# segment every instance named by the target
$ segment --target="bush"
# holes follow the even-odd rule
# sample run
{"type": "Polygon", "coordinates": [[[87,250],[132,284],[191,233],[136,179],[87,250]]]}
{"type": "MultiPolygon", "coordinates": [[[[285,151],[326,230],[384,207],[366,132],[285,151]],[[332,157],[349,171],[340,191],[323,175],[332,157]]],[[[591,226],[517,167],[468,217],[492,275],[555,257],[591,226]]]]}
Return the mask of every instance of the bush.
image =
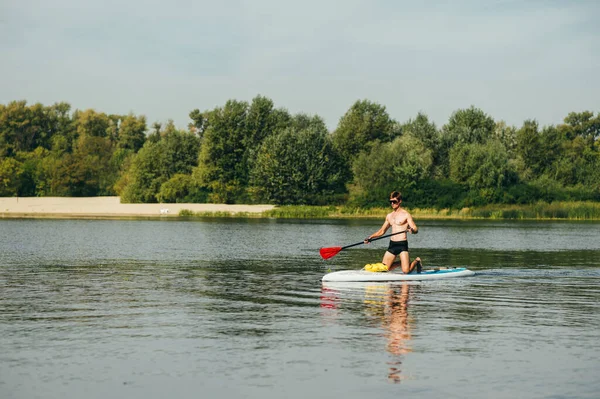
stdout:
{"type": "Polygon", "coordinates": [[[535,186],[528,184],[521,183],[513,186],[508,187],[503,194],[502,202],[508,204],[529,204],[538,201],[540,197],[540,193],[539,189],[535,186]]]}
{"type": "Polygon", "coordinates": [[[196,184],[191,175],[177,174],[161,185],[157,198],[158,201],[164,203],[201,203],[206,202],[208,195],[207,190],[204,190],[196,184]]]}
{"type": "Polygon", "coordinates": [[[429,179],[421,182],[414,187],[402,193],[406,203],[411,207],[443,209],[448,208],[463,208],[467,193],[465,186],[448,180],[442,180],[438,181],[429,179]]]}

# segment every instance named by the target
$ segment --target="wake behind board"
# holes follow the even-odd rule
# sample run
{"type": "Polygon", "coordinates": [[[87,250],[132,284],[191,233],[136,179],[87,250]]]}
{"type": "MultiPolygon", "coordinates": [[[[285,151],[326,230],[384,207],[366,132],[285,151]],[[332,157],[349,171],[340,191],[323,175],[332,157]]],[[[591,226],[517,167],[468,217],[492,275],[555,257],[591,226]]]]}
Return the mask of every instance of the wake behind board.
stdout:
{"type": "Polygon", "coordinates": [[[347,270],[328,273],[321,280],[325,282],[377,282],[400,281],[411,281],[432,280],[452,278],[474,276],[474,272],[465,268],[452,268],[448,269],[436,269],[426,270],[421,273],[414,272],[409,274],[405,274],[401,272],[373,272],[362,270],[347,270]]]}

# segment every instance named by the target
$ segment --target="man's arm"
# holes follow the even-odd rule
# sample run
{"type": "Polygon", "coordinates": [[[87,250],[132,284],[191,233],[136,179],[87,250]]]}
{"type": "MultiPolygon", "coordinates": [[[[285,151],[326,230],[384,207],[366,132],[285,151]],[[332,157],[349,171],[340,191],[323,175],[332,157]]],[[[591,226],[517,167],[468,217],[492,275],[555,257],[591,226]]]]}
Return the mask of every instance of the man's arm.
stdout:
{"type": "Polygon", "coordinates": [[[388,221],[386,216],[386,220],[380,229],[368,237],[364,240],[365,243],[369,243],[371,240],[372,239],[380,236],[384,234],[388,229],[391,225],[388,221]]]}
{"type": "Polygon", "coordinates": [[[411,232],[413,234],[417,234],[418,232],[418,228],[414,222],[411,215],[409,213],[407,219],[408,224],[408,228],[411,232]]]}

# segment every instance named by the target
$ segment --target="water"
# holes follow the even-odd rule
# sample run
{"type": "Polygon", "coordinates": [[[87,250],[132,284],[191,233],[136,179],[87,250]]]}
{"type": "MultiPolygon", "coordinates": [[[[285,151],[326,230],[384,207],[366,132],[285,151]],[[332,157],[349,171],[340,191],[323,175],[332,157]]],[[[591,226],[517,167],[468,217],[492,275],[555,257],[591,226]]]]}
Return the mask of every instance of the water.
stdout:
{"type": "Polygon", "coordinates": [[[421,233],[409,237],[412,256],[421,256],[425,266],[467,266],[478,273],[472,278],[418,283],[350,284],[322,284],[319,279],[328,271],[357,268],[380,259],[385,249],[385,239],[343,251],[326,263],[318,256],[318,247],[354,244],[379,228],[381,221],[297,221],[208,219],[199,221],[0,220],[0,398],[161,398],[168,397],[303,398],[307,397],[390,398],[405,394],[419,397],[480,398],[599,398],[600,386],[600,225],[592,223],[418,221],[421,233]]]}

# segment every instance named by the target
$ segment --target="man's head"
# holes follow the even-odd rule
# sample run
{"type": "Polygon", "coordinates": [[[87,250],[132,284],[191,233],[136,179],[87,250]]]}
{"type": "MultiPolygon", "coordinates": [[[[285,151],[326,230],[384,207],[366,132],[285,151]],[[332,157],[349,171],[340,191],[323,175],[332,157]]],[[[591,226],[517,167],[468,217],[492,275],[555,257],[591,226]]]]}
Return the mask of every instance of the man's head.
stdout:
{"type": "Polygon", "coordinates": [[[401,193],[397,191],[393,191],[390,195],[390,197],[389,201],[392,206],[397,205],[399,206],[400,205],[402,201],[402,197],[401,193]]]}

